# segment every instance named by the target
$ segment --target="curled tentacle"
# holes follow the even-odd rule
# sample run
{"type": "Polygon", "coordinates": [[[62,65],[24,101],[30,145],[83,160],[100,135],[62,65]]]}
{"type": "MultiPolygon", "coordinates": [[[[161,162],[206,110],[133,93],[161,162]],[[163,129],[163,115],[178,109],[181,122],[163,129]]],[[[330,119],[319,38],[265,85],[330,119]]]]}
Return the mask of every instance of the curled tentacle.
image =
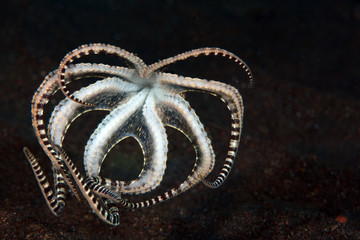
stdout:
{"type": "Polygon", "coordinates": [[[86,44],[79,47],[68,53],[63,59],[60,64],[59,70],[57,76],[59,85],[61,90],[67,98],[71,99],[71,100],[86,106],[93,106],[93,104],[84,101],[70,94],[70,93],[66,86],[66,72],[70,64],[75,60],[87,55],[98,54],[104,54],[117,56],[124,59],[128,61],[134,65],[135,69],[139,70],[144,68],[145,66],[142,60],[133,54],[115,46],[104,44],[98,43],[93,44],[86,44]]]}
{"type": "MultiPolygon", "coordinates": [[[[102,206],[100,201],[96,198],[92,192],[90,187],[91,183],[84,180],[80,173],[67,155],[60,146],[54,144],[54,149],[56,149],[69,170],[69,172],[77,184],[78,187],[85,198],[96,215],[102,220],[107,223],[115,226],[119,225],[119,213],[117,207],[112,207],[108,210],[107,206],[102,206]]],[[[115,193],[111,190],[105,191],[105,187],[100,189],[98,189],[97,193],[101,192],[101,195],[109,199],[120,199],[120,196],[115,193]]]]}
{"type": "Polygon", "coordinates": [[[253,76],[251,71],[247,64],[240,58],[234,54],[226,50],[219,48],[214,48],[216,47],[208,48],[210,47],[206,48],[202,48],[196,49],[179,54],[172,57],[167,58],[155,63],[148,66],[141,72],[141,76],[146,77],[150,74],[161,68],[165,66],[176,62],[185,60],[191,57],[197,57],[201,55],[203,55],[207,56],[211,54],[215,55],[215,56],[219,55],[223,57],[226,57],[232,60],[240,66],[244,70],[247,75],[249,79],[249,87],[251,87],[253,83],[253,76]]]}
{"type": "Polygon", "coordinates": [[[225,180],[228,176],[231,170],[239,146],[243,121],[243,112],[244,110],[242,98],[237,89],[229,85],[220,82],[207,80],[182,77],[174,74],[161,73],[157,73],[159,84],[168,86],[173,92],[177,93],[189,91],[200,91],[215,95],[225,102],[230,112],[231,120],[231,135],[226,159],[218,177],[212,182],[210,182],[204,178],[203,182],[207,187],[214,188],[219,187],[225,180]]]}

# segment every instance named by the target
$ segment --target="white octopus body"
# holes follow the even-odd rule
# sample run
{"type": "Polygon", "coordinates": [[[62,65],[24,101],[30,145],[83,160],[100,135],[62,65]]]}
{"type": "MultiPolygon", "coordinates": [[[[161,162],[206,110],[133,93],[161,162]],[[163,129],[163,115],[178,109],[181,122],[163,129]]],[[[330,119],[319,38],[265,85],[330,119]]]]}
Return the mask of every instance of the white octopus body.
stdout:
{"type": "MultiPolygon", "coordinates": [[[[171,198],[187,190],[200,182],[211,188],[219,187],[229,175],[239,145],[243,120],[243,104],[241,96],[236,88],[221,82],[181,76],[158,71],[164,66],[193,57],[212,54],[230,58],[243,69],[252,83],[252,75],[249,68],[242,60],[232,53],[219,48],[203,48],[190,51],[147,65],[135,55],[117,47],[104,44],[92,44],[81,46],[67,54],[61,62],[56,74],[49,74],[35,95],[33,102],[33,125],[39,141],[55,167],[55,173],[61,183],[65,183],[75,192],[69,174],[73,178],[91,207],[103,221],[115,225],[119,225],[119,217],[117,208],[112,207],[107,210],[108,203],[116,201],[129,208],[147,207],[171,198]],[[215,181],[210,182],[204,178],[212,171],[215,163],[215,155],[209,138],[199,118],[181,93],[189,91],[199,91],[217,96],[227,104],[231,118],[231,133],[227,156],[222,168],[215,181]],[[196,157],[193,169],[184,182],[164,193],[150,199],[136,203],[130,203],[122,200],[121,194],[139,194],[148,192],[158,187],[162,180],[166,169],[168,146],[166,127],[177,129],[187,137],[194,147],[196,153],[196,157]],[[144,155],[144,163],[142,171],[136,179],[129,181],[108,179],[100,175],[101,166],[109,151],[118,143],[129,136],[135,138],[141,147],[144,155]],[[91,135],[85,147],[84,164],[88,182],[84,180],[62,148],[63,141],[68,128],[74,120],[86,112],[98,110],[109,112],[91,135]],[[133,67],[122,67],[91,63],[73,63],[84,55],[107,54],[125,59],[133,67]],[[49,99],[58,89],[53,83],[59,82],[59,87],[66,97],[57,105],[52,113],[47,132],[43,124],[43,110],[49,99]],[[79,90],[71,95],[66,85],[75,79],[98,76],[98,81],[79,90]],[[105,208],[101,208],[93,193],[105,204],[105,208]]],[[[47,202],[52,211],[56,208],[50,203],[57,200],[64,204],[62,192],[50,197],[46,195],[48,185],[36,160],[27,148],[24,151],[32,167],[47,202]]]]}

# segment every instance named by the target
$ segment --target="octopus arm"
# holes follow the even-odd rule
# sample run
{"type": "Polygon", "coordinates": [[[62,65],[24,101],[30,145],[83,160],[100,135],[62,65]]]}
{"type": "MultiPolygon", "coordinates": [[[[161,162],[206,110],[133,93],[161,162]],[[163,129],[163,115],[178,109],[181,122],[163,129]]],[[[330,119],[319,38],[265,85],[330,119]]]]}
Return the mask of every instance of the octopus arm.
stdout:
{"type": "Polygon", "coordinates": [[[242,98],[237,89],[232,86],[225,84],[221,82],[196,78],[182,77],[174,74],[162,73],[157,73],[158,84],[165,85],[175,93],[180,93],[188,91],[199,91],[208,93],[219,97],[227,106],[230,112],[231,120],[231,128],[229,145],[226,158],[222,168],[219,174],[213,182],[204,179],[202,183],[211,188],[217,188],[223,183],[228,176],[234,163],[235,157],[239,146],[243,121],[243,112],[244,110],[242,98]]]}
{"type": "Polygon", "coordinates": [[[200,121],[199,118],[186,100],[175,94],[167,94],[162,96],[162,97],[158,104],[164,125],[172,127],[182,132],[192,143],[196,153],[196,159],[194,167],[191,174],[188,177],[179,187],[179,191],[184,191],[196,184],[207,176],[213,168],[215,161],[215,155],[209,139],[203,125],[200,121]]]}
{"type": "Polygon", "coordinates": [[[55,108],[50,119],[48,128],[51,139],[54,144],[61,146],[67,130],[70,125],[77,118],[88,111],[99,110],[109,111],[112,109],[118,104],[126,101],[140,89],[136,85],[122,80],[122,79],[113,77],[102,80],[83,88],[73,94],[74,96],[79,97],[95,104],[93,107],[87,107],[77,103],[67,98],[61,101],[55,108]]]}
{"type": "Polygon", "coordinates": [[[150,91],[145,89],[127,102],[127,103],[112,111],[104,120],[90,138],[85,150],[85,165],[89,176],[98,176],[101,165],[107,154],[116,144],[125,138],[130,137],[134,137],[139,143],[144,155],[144,165],[142,170],[137,178],[131,181],[123,181],[106,179],[103,183],[116,188],[119,192],[126,193],[137,194],[147,192],[157,187],[161,181],[166,168],[167,148],[167,138],[164,127],[156,111],[156,91],[150,91]],[[142,94],[146,91],[146,95],[142,94]]]}

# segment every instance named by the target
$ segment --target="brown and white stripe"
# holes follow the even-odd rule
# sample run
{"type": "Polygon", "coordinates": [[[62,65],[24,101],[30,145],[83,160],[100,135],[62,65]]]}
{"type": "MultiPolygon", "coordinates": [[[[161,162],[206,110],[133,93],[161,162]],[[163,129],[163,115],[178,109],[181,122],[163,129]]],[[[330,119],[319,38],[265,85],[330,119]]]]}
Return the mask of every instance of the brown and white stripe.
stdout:
{"type": "Polygon", "coordinates": [[[92,189],[96,189],[96,193],[110,200],[121,201],[121,196],[111,190],[101,186],[96,186],[90,181],[85,181],[76,167],[72,162],[65,152],[59,146],[55,145],[54,148],[57,150],[68,169],[71,175],[74,179],[78,186],[78,187],[93,210],[94,212],[100,219],[109,224],[116,226],[120,224],[119,217],[119,212],[117,207],[113,206],[109,208],[106,205],[102,207],[102,201],[99,201],[97,197],[93,194],[92,189]]]}
{"type": "MultiPolygon", "coordinates": [[[[160,84],[166,86],[173,86],[174,90],[182,92],[198,90],[196,91],[203,91],[217,96],[226,103],[231,115],[232,124],[231,127],[231,137],[226,159],[218,177],[212,183],[204,179],[203,182],[206,186],[213,188],[219,187],[225,180],[229,174],[233,164],[237,151],[240,140],[242,124],[243,122],[243,104],[241,96],[236,88],[220,82],[207,80],[196,78],[188,78],[179,76],[174,74],[162,73],[157,73],[157,79],[160,84]],[[178,90],[180,86],[183,89],[178,90]]],[[[178,61],[182,61],[191,57],[197,57],[201,55],[205,55],[207,56],[211,54],[225,57],[232,60],[240,66],[244,71],[246,73],[249,80],[249,86],[251,87],[253,83],[253,76],[251,70],[244,61],[234,54],[226,50],[218,48],[200,48],[183,53],[160,61],[149,66],[142,72],[145,76],[150,73],[155,71],[166,65],[168,65],[178,61]]]]}
{"type": "Polygon", "coordinates": [[[58,80],[61,90],[65,95],[67,97],[74,101],[87,106],[92,106],[92,104],[84,101],[75,97],[71,95],[66,85],[67,80],[66,79],[66,72],[70,64],[72,64],[75,60],[87,55],[94,55],[103,54],[116,56],[124,59],[129,62],[139,71],[146,66],[142,60],[132,53],[126,51],[120,48],[110,45],[98,43],[93,44],[86,44],[79,47],[68,53],[63,59],[60,64],[58,75],[58,80]]]}
{"type": "Polygon", "coordinates": [[[56,169],[54,169],[55,193],[52,190],[49,183],[37,160],[27,147],[23,147],[23,151],[29,162],[31,166],[43,195],[46,200],[46,202],[50,209],[52,213],[56,216],[60,215],[65,205],[65,192],[64,183],[63,179],[56,169]]]}
{"type": "MultiPolygon", "coordinates": [[[[39,184],[46,201],[54,215],[59,215],[65,203],[65,190],[62,186],[64,180],[79,200],[79,197],[66,168],[58,153],[54,149],[48,137],[43,118],[44,109],[50,98],[59,88],[56,75],[57,71],[54,71],[47,76],[34,95],[32,102],[32,120],[34,129],[39,142],[45,152],[51,160],[55,176],[55,194],[53,193],[47,180],[37,161],[31,153],[28,148],[24,147],[24,152],[30,163],[34,172],[36,178],[39,184]]],[[[108,74],[112,75],[118,72],[123,72],[124,68],[118,68],[105,65],[77,64],[69,67],[67,74],[71,75],[74,79],[80,79],[76,76],[85,77],[89,75],[108,74]]],[[[108,212],[102,208],[95,206],[94,211],[99,215],[107,215],[102,217],[105,221],[111,221],[111,224],[117,224],[116,215],[117,210],[112,208],[108,212]],[[111,220],[109,216],[113,216],[111,220]]],[[[77,182],[75,178],[74,179],[79,187],[83,187],[84,182],[77,182]]],[[[84,195],[87,200],[92,193],[90,192],[84,195]]],[[[108,194],[109,199],[116,198],[115,195],[108,194]]],[[[105,196],[109,192],[104,192],[105,196]]]]}

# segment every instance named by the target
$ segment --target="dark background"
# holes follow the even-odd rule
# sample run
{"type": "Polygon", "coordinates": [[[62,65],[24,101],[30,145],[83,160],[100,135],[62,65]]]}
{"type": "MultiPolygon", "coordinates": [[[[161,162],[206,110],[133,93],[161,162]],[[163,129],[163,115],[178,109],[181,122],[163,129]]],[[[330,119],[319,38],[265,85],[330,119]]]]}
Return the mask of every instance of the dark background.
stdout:
{"type": "MultiPolygon", "coordinates": [[[[360,67],[360,3],[356,1],[146,1],[20,1],[2,2],[0,13],[0,93],[1,99],[0,128],[0,239],[269,239],[360,239],[360,171],[359,167],[360,131],[360,67]],[[48,170],[50,165],[37,142],[31,126],[30,104],[32,96],[46,74],[56,68],[66,53],[82,44],[94,42],[113,44],[136,54],[149,64],[158,60],[198,47],[216,46],[233,52],[245,60],[254,73],[255,85],[249,89],[245,78],[233,63],[219,58],[200,58],[165,69],[179,74],[219,80],[237,86],[245,101],[245,120],[241,144],[236,163],[228,179],[221,188],[212,190],[200,185],[181,195],[157,206],[133,211],[120,208],[121,224],[115,228],[102,222],[93,214],[85,201],[78,202],[70,193],[65,210],[59,218],[54,217],[46,206],[29,165],[21,150],[26,145],[35,153],[43,167],[48,170]]],[[[188,97],[190,103],[197,111],[211,137],[217,156],[217,165],[221,165],[227,146],[226,142],[230,133],[226,108],[215,99],[191,93],[188,97]]],[[[164,184],[175,184],[178,177],[185,178],[194,161],[193,149],[179,133],[169,130],[169,166],[164,184]]],[[[75,127],[70,130],[67,148],[71,156],[81,164],[81,154],[90,132],[75,127]]],[[[116,148],[118,152],[142,161],[140,149],[129,140],[116,148]]],[[[111,176],[112,165],[107,162],[105,167],[111,176]]],[[[118,164],[131,165],[124,160],[118,164]]]]}

